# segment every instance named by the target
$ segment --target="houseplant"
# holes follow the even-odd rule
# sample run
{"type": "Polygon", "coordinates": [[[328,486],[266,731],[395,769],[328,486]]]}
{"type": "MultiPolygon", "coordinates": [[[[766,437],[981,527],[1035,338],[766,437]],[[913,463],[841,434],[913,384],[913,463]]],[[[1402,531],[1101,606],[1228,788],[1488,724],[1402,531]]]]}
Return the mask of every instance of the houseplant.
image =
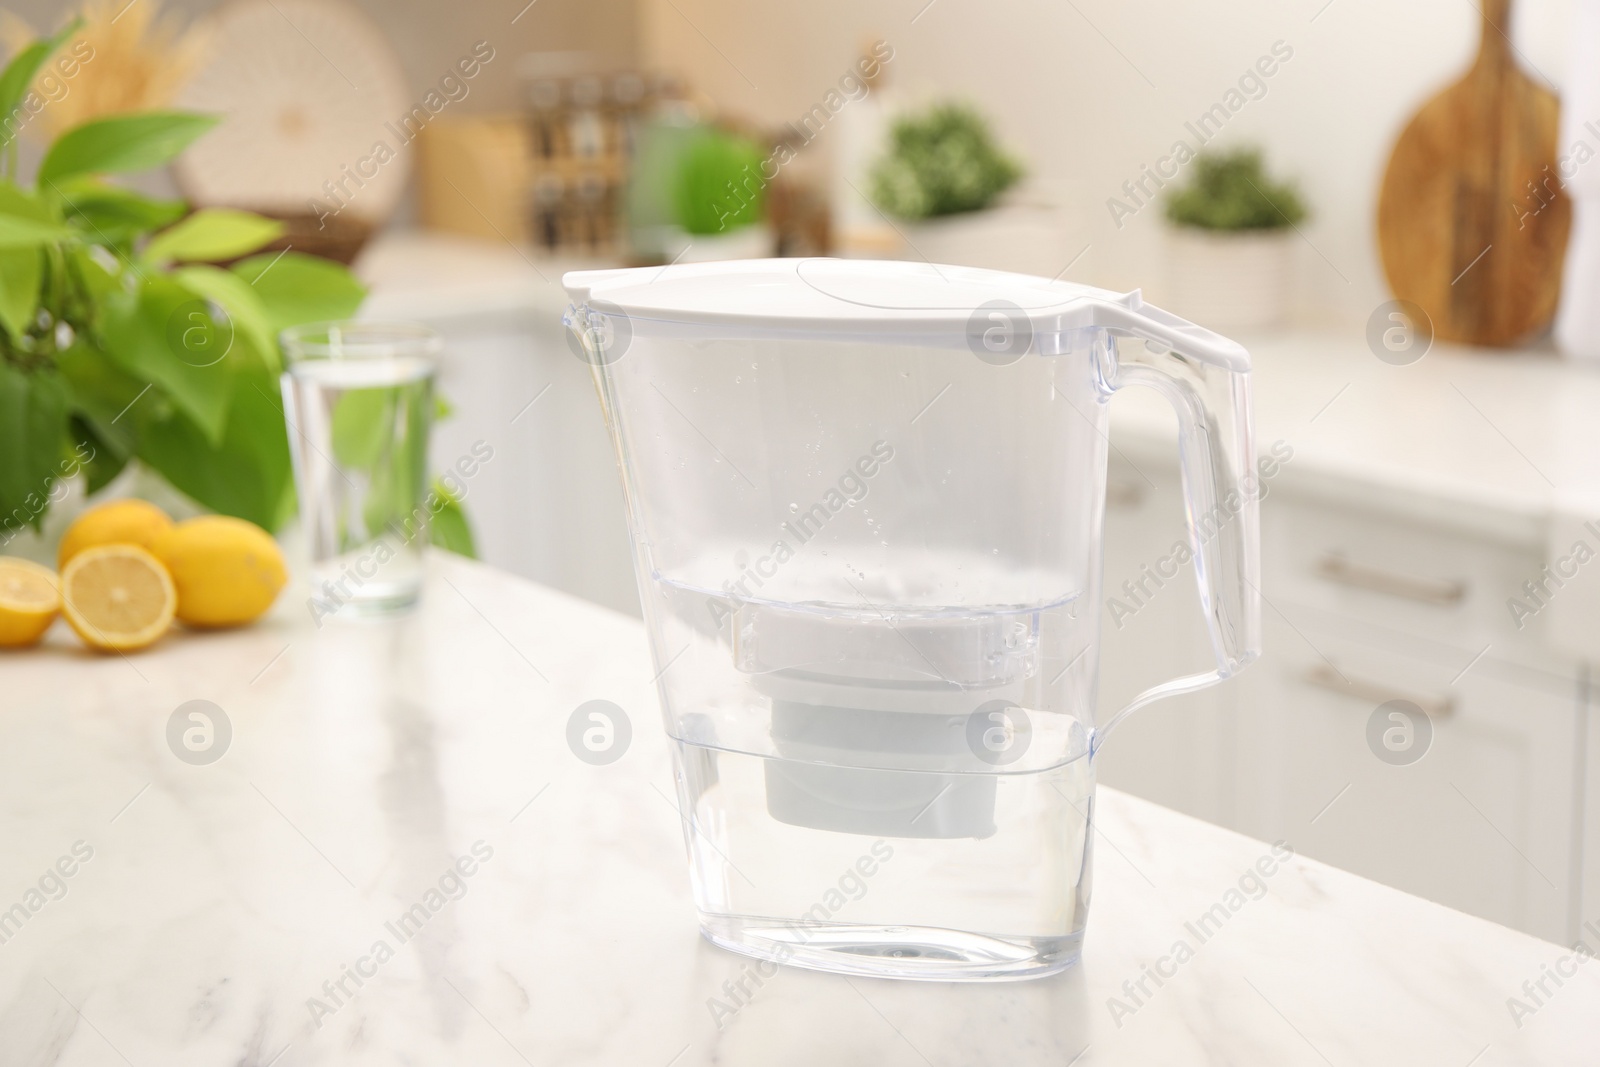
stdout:
{"type": "Polygon", "coordinates": [[[674,194],[675,215],[684,243],[672,249],[678,262],[701,262],[766,256],[772,253],[773,237],[764,223],[767,179],[762,171],[763,155],[755,143],[745,138],[709,127],[690,138],[678,163],[674,194]]]}
{"type": "Polygon", "coordinates": [[[908,221],[983,210],[1022,175],[1021,167],[996,146],[985,119],[973,109],[959,104],[942,104],[922,114],[902,117],[892,125],[890,151],[875,167],[872,174],[874,200],[887,212],[908,221]]]}
{"type": "Polygon", "coordinates": [[[641,261],[692,262],[771,256],[775,239],[764,221],[769,175],[762,169],[766,161],[755,142],[704,123],[687,106],[663,107],[641,127],[626,194],[629,245],[634,256],[641,261]]]}
{"type": "Polygon", "coordinates": [[[1287,302],[1292,230],[1308,213],[1294,185],[1273,179],[1266,171],[1259,150],[1246,148],[1227,152],[1202,152],[1193,162],[1193,177],[1167,198],[1165,209],[1170,228],[1171,305],[1175,311],[1208,326],[1223,330],[1272,327],[1283,320],[1287,302]]]}
{"type": "MultiPolygon", "coordinates": [[[[278,530],[295,510],[294,488],[278,376],[282,367],[277,332],[293,323],[350,317],[366,291],[342,266],[300,253],[251,254],[280,235],[281,224],[247,212],[211,208],[192,212],[182,202],[151,199],[104,178],[165,165],[216,122],[212,116],[176,111],[146,111],[95,118],[64,131],[50,146],[30,183],[18,173],[15,131],[7,124],[0,133],[0,543],[39,524],[71,478],[81,476],[92,494],[136,460],[204,508],[278,530]]],[[[23,47],[0,75],[0,116],[16,113],[45,62],[81,25],[76,20],[54,36],[23,47]]],[[[454,514],[437,526],[446,539],[464,529],[454,514]]]]}
{"type": "Polygon", "coordinates": [[[1019,225],[1026,230],[1036,229],[1036,218],[1010,218],[995,207],[1000,197],[1022,177],[1023,167],[998,146],[985,117],[964,104],[946,103],[898,118],[891,126],[889,149],[871,171],[871,196],[876,206],[893,219],[915,255],[936,262],[995,267],[1013,266],[1006,258],[1019,225]]]}

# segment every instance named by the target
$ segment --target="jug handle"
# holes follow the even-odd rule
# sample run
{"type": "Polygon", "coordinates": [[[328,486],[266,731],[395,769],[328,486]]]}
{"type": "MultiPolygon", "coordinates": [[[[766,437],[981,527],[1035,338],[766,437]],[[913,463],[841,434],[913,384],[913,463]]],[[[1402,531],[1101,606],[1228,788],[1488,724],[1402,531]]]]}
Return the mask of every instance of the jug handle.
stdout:
{"type": "Polygon", "coordinates": [[[1260,477],[1256,471],[1251,417],[1249,356],[1239,344],[1143,302],[1135,291],[1122,303],[1098,302],[1091,317],[1098,330],[1094,346],[1094,360],[1104,399],[1126,386],[1144,386],[1165,395],[1177,415],[1179,452],[1188,534],[1203,612],[1217,665],[1215,670],[1169,680],[1139,693],[1096,731],[1095,748],[1129,714],[1155,701],[1205,688],[1233,676],[1258,657],[1261,650],[1259,524],[1260,477]],[[1147,343],[1131,354],[1118,351],[1116,334],[1140,338],[1147,343]]]}

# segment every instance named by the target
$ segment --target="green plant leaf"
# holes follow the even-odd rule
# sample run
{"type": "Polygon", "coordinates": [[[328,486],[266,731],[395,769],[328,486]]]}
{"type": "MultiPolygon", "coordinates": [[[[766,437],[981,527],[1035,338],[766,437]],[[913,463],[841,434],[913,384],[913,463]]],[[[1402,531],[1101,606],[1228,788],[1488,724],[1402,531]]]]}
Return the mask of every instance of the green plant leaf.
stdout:
{"type": "Polygon", "coordinates": [[[43,187],[75,175],[129,172],[163,165],[178,155],[193,141],[217,123],[217,116],[171,111],[147,111],[91,120],[66,132],[52,145],[39,169],[38,182],[43,187]]]}
{"type": "Polygon", "coordinates": [[[430,496],[428,489],[428,452],[431,434],[431,419],[434,409],[432,380],[400,387],[399,422],[396,428],[397,445],[392,465],[394,482],[392,492],[395,513],[408,517],[401,520],[403,526],[413,516],[428,509],[430,496]]]}
{"type": "MultiPolygon", "coordinates": [[[[0,214],[42,223],[58,223],[62,220],[59,211],[46,199],[9,181],[0,180],[0,214]]],[[[69,236],[71,231],[65,231],[69,236]]]]}
{"type": "Polygon", "coordinates": [[[155,200],[120,187],[80,178],[56,183],[54,191],[63,205],[65,217],[83,228],[89,236],[101,243],[124,242],[133,236],[168,226],[184,216],[188,208],[182,200],[155,200]]]}
{"type": "MultiPolygon", "coordinates": [[[[103,304],[111,294],[123,291],[119,276],[101,263],[95,254],[96,248],[79,245],[65,248],[65,257],[70,269],[74,271],[91,298],[97,304],[103,304]]],[[[98,248],[103,255],[107,254],[105,249],[98,248]]]]}
{"type": "Polygon", "coordinates": [[[120,472],[135,452],[136,405],[148,404],[154,407],[171,407],[161,396],[151,397],[147,384],[120,369],[104,353],[80,340],[57,355],[57,366],[69,390],[72,435],[92,448],[92,456],[86,460],[79,456],[91,494],[99,490],[120,472]]]}
{"type": "Polygon", "coordinates": [[[73,238],[77,235],[55,218],[49,207],[36,197],[8,182],[0,180],[0,248],[32,248],[73,238]]]}
{"type": "Polygon", "coordinates": [[[147,383],[122,369],[100,350],[80,340],[56,356],[56,366],[68,386],[72,410],[90,418],[107,433],[116,433],[123,445],[130,447],[133,422],[128,416],[133,405],[158,402],[146,394],[147,383]]]}
{"type": "Polygon", "coordinates": [[[218,321],[203,297],[171,278],[153,274],[142,281],[135,293],[117,292],[108,295],[103,304],[101,330],[106,351],[122,369],[159,387],[201,430],[209,444],[215,448],[223,438],[236,369],[246,362],[236,344],[236,330],[229,321],[218,321]]]}
{"type": "Polygon", "coordinates": [[[690,144],[682,159],[676,185],[675,208],[678,222],[689,234],[706,235],[732,231],[758,221],[763,215],[765,181],[760,173],[763,155],[758,145],[747,139],[710,130],[690,144]]]}
{"type": "Polygon", "coordinates": [[[422,380],[383,389],[363,391],[391,393],[392,401],[379,422],[382,434],[376,456],[369,468],[370,486],[364,505],[364,521],[369,534],[376,535],[386,528],[409,540],[418,535],[428,513],[427,456],[433,406],[431,381],[422,380]]]}
{"type": "MultiPolygon", "coordinates": [[[[10,116],[24,98],[42,65],[67,39],[76,34],[83,24],[82,17],[73,19],[54,36],[37,40],[20,50],[0,75],[0,116],[10,116]]],[[[9,143],[16,136],[9,126],[0,126],[0,144],[9,143]]]]}
{"type": "Polygon", "coordinates": [[[478,558],[472,529],[459,499],[440,481],[436,479],[433,489],[443,503],[439,509],[433,512],[430,522],[430,540],[433,545],[472,559],[478,558]]]}
{"type": "Polygon", "coordinates": [[[220,208],[206,208],[195,212],[173,226],[153,237],[145,249],[145,257],[152,262],[181,261],[212,261],[233,259],[254,251],[280,236],[284,229],[283,223],[250,212],[220,208]]]}
{"type": "Polygon", "coordinates": [[[1223,232],[1284,229],[1302,222],[1308,211],[1293,183],[1276,181],[1267,173],[1259,149],[1241,148],[1227,152],[1204,151],[1193,161],[1191,179],[1181,188],[1169,194],[1165,207],[1166,217],[1175,225],[1223,232]]]}
{"type": "Polygon", "coordinates": [[[208,265],[192,265],[175,270],[172,275],[182,284],[220,306],[226,313],[251,352],[270,373],[277,374],[282,369],[276,341],[268,322],[264,305],[255,290],[235,273],[208,265]]]}
{"type": "Polygon", "coordinates": [[[344,319],[353,316],[365,297],[367,291],[346,268],[327,260],[291,251],[253,256],[234,265],[231,269],[253,288],[260,297],[265,308],[269,327],[274,334],[289,326],[310,322],[344,319]]]}
{"type": "MultiPolygon", "coordinates": [[[[22,253],[13,258],[13,268],[5,277],[19,284],[16,292],[8,284],[3,304],[10,310],[23,304],[21,293],[29,288],[29,273],[39,270],[38,251],[43,246],[72,237],[72,231],[63,226],[48,203],[6,181],[0,181],[0,251],[22,253]],[[32,261],[32,267],[20,265],[32,261]]],[[[22,320],[32,320],[37,302],[38,284],[32,285],[35,297],[21,313],[22,320]]],[[[11,326],[11,318],[2,318],[7,326],[11,326]]]]}
{"type": "Polygon", "coordinates": [[[58,224],[42,222],[9,214],[0,214],[0,248],[35,248],[75,237],[71,230],[58,224]]]}
{"type": "Polygon", "coordinates": [[[41,250],[34,248],[0,248],[0,322],[13,337],[21,335],[33,322],[38,306],[43,271],[41,250]]]}
{"type": "Polygon", "coordinates": [[[330,420],[333,457],[340,465],[354,470],[374,472],[395,438],[397,405],[401,398],[398,386],[346,389],[334,404],[330,420]]]}
{"type": "Polygon", "coordinates": [[[9,531],[31,526],[36,530],[50,503],[50,490],[58,475],[66,439],[67,391],[59,376],[51,370],[24,372],[0,360],[0,527],[9,531]]]}
{"type": "Polygon", "coordinates": [[[70,434],[74,442],[74,454],[85,476],[87,492],[94,495],[121,472],[132,455],[132,445],[126,434],[111,432],[115,427],[109,428],[97,425],[92,418],[81,413],[73,413],[70,422],[70,434]]]}
{"type": "Polygon", "coordinates": [[[873,201],[887,213],[912,220],[984,209],[1023,175],[1022,167],[999,148],[983,115],[963,104],[940,104],[923,113],[899,118],[892,127],[890,152],[874,166],[871,175],[873,201]]]}
{"type": "Polygon", "coordinates": [[[214,511],[244,519],[276,532],[294,511],[294,488],[281,398],[275,378],[259,367],[246,366],[235,376],[226,429],[220,441],[213,444],[201,428],[181,411],[161,412],[137,404],[133,411],[139,418],[137,456],[197,503],[214,511]]]}
{"type": "MultiPolygon", "coordinates": [[[[13,337],[20,335],[32,324],[38,307],[44,270],[40,249],[45,242],[0,247],[0,321],[13,337]]],[[[0,229],[13,222],[25,230],[30,222],[50,227],[57,221],[50,206],[35,196],[8,182],[0,181],[0,229]]]]}

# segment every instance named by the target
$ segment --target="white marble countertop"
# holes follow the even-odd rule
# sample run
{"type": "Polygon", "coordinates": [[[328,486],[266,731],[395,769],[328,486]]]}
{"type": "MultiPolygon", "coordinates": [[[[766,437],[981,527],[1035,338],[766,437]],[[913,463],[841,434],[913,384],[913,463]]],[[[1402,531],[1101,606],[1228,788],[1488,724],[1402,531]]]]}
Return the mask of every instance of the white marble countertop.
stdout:
{"type": "Polygon", "coordinates": [[[1274,868],[1257,900],[1238,888],[1270,847],[1109,790],[1100,791],[1093,900],[1082,962],[1059,976],[1020,984],[944,985],[841,978],[783,968],[719,1026],[707,1004],[748,965],[698,937],[643,629],[633,620],[469,562],[435,554],[421,610],[396,622],[331,619],[319,631],[293,587],[260,626],[227,634],[174,633],[152,652],[123,658],[87,654],[59,624],[40,651],[0,655],[0,909],[23,908],[0,942],[0,1066],[84,1065],[609,1064],[891,1065],[1052,1064],[1438,1065],[1575,1064],[1599,1057],[1600,964],[1576,965],[1569,951],[1298,857],[1274,868]],[[567,717],[579,703],[599,697],[626,708],[636,729],[632,747],[608,767],[580,763],[563,741],[567,717]],[[231,723],[232,739],[217,762],[191,766],[168,748],[168,721],[181,703],[214,701],[231,723]],[[386,926],[416,904],[437,905],[404,943],[386,926]],[[1203,943],[1185,925],[1220,904],[1229,916],[1203,943]],[[1180,939],[1194,951],[1180,964],[1171,955],[1180,939]],[[1529,1007],[1514,1020],[1508,997],[1529,1007]]]}

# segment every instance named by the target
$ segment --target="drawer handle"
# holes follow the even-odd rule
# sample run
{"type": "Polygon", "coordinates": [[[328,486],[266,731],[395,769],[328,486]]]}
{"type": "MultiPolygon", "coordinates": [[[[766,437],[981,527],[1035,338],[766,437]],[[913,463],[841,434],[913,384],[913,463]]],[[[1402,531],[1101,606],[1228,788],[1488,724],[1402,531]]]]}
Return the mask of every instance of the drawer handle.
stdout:
{"type": "Polygon", "coordinates": [[[1396,573],[1353,563],[1341,552],[1332,552],[1322,557],[1316,565],[1316,573],[1327,581],[1348,587],[1357,588],[1438,606],[1455,606],[1465,598],[1468,587],[1464,581],[1421,578],[1396,573]]]}
{"type": "Polygon", "coordinates": [[[1328,666],[1320,665],[1308,671],[1304,678],[1306,684],[1371,704],[1375,706],[1394,700],[1404,700],[1417,706],[1435,720],[1448,718],[1455,712],[1455,702],[1453,696],[1424,697],[1402,692],[1381,684],[1341,675],[1328,666]]]}

